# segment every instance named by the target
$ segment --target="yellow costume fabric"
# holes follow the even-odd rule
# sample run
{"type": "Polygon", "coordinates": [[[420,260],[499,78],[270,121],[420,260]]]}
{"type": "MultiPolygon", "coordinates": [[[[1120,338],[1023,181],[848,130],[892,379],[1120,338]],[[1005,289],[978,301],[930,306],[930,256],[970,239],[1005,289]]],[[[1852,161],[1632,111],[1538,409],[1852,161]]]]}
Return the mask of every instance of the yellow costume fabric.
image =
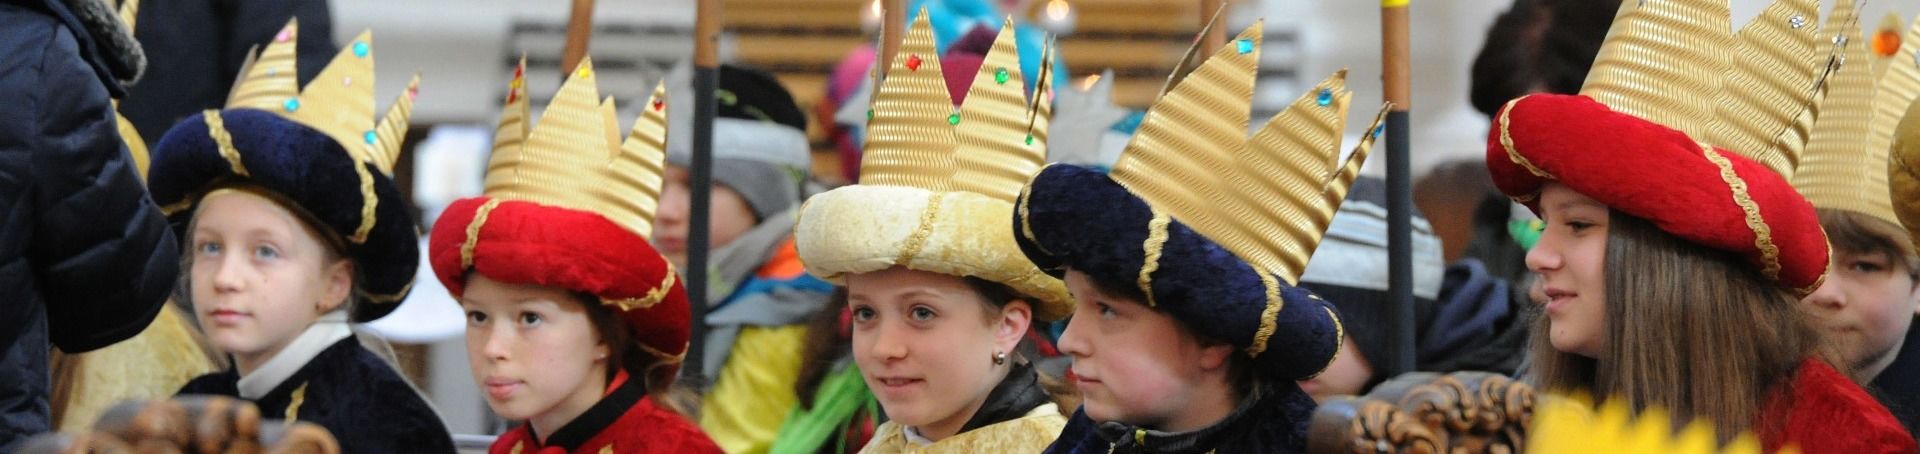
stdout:
{"type": "Polygon", "coordinates": [[[186,383],[196,377],[216,370],[183,311],[169,303],[146,329],[134,337],[105,348],[82,354],[64,355],[55,366],[56,394],[54,400],[57,430],[76,434],[90,431],[94,422],[106,410],[122,400],[164,398],[171,397],[186,383]]]}
{"type": "Polygon", "coordinates": [[[699,422],[700,427],[726,452],[738,454],[763,453],[769,450],[786,416],[797,402],[794,386],[799,376],[807,325],[793,325],[778,327],[747,327],[743,328],[725,365],[720,370],[712,390],[705,399],[699,422]]]}
{"type": "Polygon", "coordinates": [[[1057,405],[1050,403],[1035,408],[1021,418],[990,425],[955,435],[924,446],[915,444],[906,437],[902,427],[891,421],[880,426],[869,443],[861,450],[862,454],[914,453],[919,454],[1023,453],[1042,452],[1059,436],[1067,421],[1060,413],[1057,405]]]}

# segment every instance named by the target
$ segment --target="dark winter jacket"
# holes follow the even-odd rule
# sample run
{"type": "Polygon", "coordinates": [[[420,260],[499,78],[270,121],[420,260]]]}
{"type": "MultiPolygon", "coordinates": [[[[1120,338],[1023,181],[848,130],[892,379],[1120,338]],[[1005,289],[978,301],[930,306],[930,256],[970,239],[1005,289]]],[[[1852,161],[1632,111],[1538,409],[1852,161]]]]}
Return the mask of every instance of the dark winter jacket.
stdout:
{"type": "Polygon", "coordinates": [[[157,315],[178,274],[177,244],[157,206],[150,199],[118,134],[110,97],[123,92],[122,81],[134,79],[144,62],[105,0],[0,0],[0,452],[11,452],[23,438],[50,430],[48,356],[53,346],[72,353],[98,349],[137,334],[157,315]]]}
{"type": "MultiPolygon", "coordinates": [[[[455,453],[449,432],[438,415],[408,383],[383,361],[360,345],[356,338],[348,337],[323,350],[291,376],[254,402],[265,417],[310,422],[322,426],[338,439],[343,453],[455,453]]],[[[195,378],[180,390],[180,394],[206,394],[240,397],[238,372],[229,370],[195,378]]]]}

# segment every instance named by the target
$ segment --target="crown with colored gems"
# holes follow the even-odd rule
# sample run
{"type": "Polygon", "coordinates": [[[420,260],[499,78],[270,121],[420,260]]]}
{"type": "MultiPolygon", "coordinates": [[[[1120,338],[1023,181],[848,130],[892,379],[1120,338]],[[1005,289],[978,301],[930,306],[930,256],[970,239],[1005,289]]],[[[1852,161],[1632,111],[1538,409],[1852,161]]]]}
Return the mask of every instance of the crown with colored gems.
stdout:
{"type": "Polygon", "coordinates": [[[506,107],[499,122],[484,185],[484,194],[494,198],[525,201],[600,214],[625,229],[649,239],[662,185],[666,132],[666,86],[658,84],[624,142],[619,134],[613,98],[600,99],[590,57],[584,58],[547,106],[538,125],[531,124],[529,100],[525,92],[525,60],[523,56],[510,83],[506,107]]]}
{"type": "MultiPolygon", "coordinates": [[[[1791,182],[1815,207],[1850,210],[1897,224],[1901,221],[1894,211],[1886,168],[1895,128],[1911,102],[1920,94],[1920,62],[1913,58],[1920,39],[1920,26],[1909,29],[1904,40],[1894,31],[1891,40],[1895,45],[1888,49],[1886,25],[1872,44],[1862,38],[1858,12],[1853,2],[1843,0],[1837,5],[1824,28],[1834,43],[1846,46],[1842,66],[1830,77],[1804,157],[1791,182]]],[[[1899,19],[1893,19],[1893,30],[1898,30],[1899,19]]]]}
{"type": "Polygon", "coordinates": [[[1345,87],[1344,70],[1320,82],[1250,136],[1246,136],[1262,36],[1262,23],[1255,23],[1157,99],[1111,172],[1112,178],[1145,201],[1231,251],[1248,264],[1295,284],[1369,153],[1387,109],[1382,109],[1349,157],[1342,161],[1340,146],[1352,93],[1345,87]]]}
{"type": "Polygon", "coordinates": [[[408,127],[413,99],[417,93],[419,77],[415,74],[405,91],[383,116],[375,117],[374,66],[371,31],[364,31],[348,43],[320,73],[303,88],[298,85],[296,62],[298,24],[296,19],[291,21],[262,49],[251,53],[228,97],[227,108],[249,108],[268,111],[321,132],[335,140],[356,160],[373,164],[384,173],[391,174],[408,127]]]}
{"type": "MultiPolygon", "coordinates": [[[[1049,71],[1042,71],[1032,101],[1026,96],[1011,19],[1006,20],[972,82],[964,102],[956,109],[945,84],[926,12],[924,8],[912,24],[873,99],[860,183],[864,185],[905,186],[937,192],[968,191],[1012,203],[1027,178],[1045,164],[1047,122],[1051,115],[1049,71]]],[[[1052,68],[1052,49],[1045,52],[1040,68],[1052,68]]]]}

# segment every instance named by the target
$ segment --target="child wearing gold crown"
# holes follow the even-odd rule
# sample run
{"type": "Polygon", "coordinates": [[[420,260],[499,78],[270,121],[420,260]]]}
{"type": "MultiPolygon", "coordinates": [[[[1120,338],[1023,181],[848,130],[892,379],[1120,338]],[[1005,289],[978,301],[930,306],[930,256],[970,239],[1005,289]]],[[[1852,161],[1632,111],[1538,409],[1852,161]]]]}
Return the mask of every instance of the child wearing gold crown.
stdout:
{"type": "Polygon", "coordinates": [[[1305,453],[1306,429],[1315,403],[1296,383],[1326,370],[1342,343],[1341,323],[1330,305],[1297,282],[1369,151],[1379,119],[1347,161],[1341,162],[1339,146],[1350,98],[1342,73],[1321,82],[1249,138],[1245,134],[1259,55],[1260,27],[1256,23],[1157,99],[1110,173],[1071,164],[1048,165],[1028,182],[1010,219],[1023,255],[1048,273],[1063,277],[1078,305],[1058,345],[1073,361],[1071,369],[1084,401],[1048,453],[1305,453]]]}
{"type": "MultiPolygon", "coordinates": [[[[1863,40],[1858,26],[1849,24],[1836,33],[1848,42],[1845,65],[1832,77],[1802,163],[1791,181],[1815,208],[1833,251],[1825,284],[1802,300],[1802,308],[1812,313],[1856,381],[1873,386],[1877,398],[1914,434],[1920,410],[1920,344],[1913,323],[1920,300],[1920,261],[1916,261],[1915,239],[1901,225],[1920,226],[1919,186],[1915,186],[1910,164],[1888,160],[1899,136],[1920,133],[1920,118],[1906,110],[1920,92],[1920,63],[1912,59],[1920,44],[1920,28],[1907,28],[1903,44],[1863,40]],[[1892,168],[1888,179],[1876,177],[1892,168]]],[[[1904,22],[1890,14],[1878,34],[1899,37],[1904,22]]],[[[1855,6],[1843,3],[1829,22],[1849,17],[1855,6]]]]}
{"type": "Polygon", "coordinates": [[[467,316],[467,349],[473,376],[495,414],[524,423],[499,437],[490,449],[495,453],[719,453],[717,445],[685,416],[668,407],[664,398],[685,358],[691,320],[685,290],[667,259],[650,245],[652,226],[662,182],[667,101],[658,87],[626,139],[619,139],[612,100],[600,101],[590,59],[583,59],[554,97],[537,127],[532,125],[524,85],[524,60],[514,75],[499,126],[483,195],[452,202],[436,222],[429,243],[430,262],[439,280],[458,299],[467,316]]]}
{"type": "Polygon", "coordinates": [[[392,312],[409,291],[418,262],[417,231],[411,208],[389,176],[408,122],[413,85],[377,124],[374,110],[372,36],[364,31],[302,90],[294,78],[296,24],[291,22],[247,65],[224,110],[210,110],[181,121],[153,148],[148,186],[187,246],[177,298],[190,306],[212,345],[232,359],[231,369],[193,379],[180,394],[221,394],[254,401],[266,416],[317,423],[338,435],[346,452],[453,452],[451,437],[433,409],[390,365],[363,347],[348,324],[373,320],[392,312]]]}
{"type": "Polygon", "coordinates": [[[1635,412],[1660,406],[1680,420],[1707,419],[1722,443],[1740,432],[1754,431],[1768,452],[1795,445],[1802,452],[1917,452],[1915,441],[1893,416],[1842,372],[1853,365],[1828,355],[1799,302],[1828,280],[1829,243],[1812,204],[1787,182],[1796,168],[1814,162],[1799,155],[1807,140],[1814,94],[1833,81],[1833,68],[1865,64],[1864,60],[1829,57],[1849,40],[1833,39],[1835,27],[1855,20],[1846,1],[1828,27],[1818,27],[1818,0],[1777,0],[1737,34],[1731,33],[1728,5],[1722,0],[1624,3],[1580,95],[1532,95],[1507,102],[1489,131],[1486,163],[1498,188],[1540,215],[1547,225],[1525,261],[1542,278],[1548,302],[1535,326],[1529,381],[1553,392],[1583,391],[1622,401],[1635,412]]]}
{"type": "Polygon", "coordinates": [[[877,429],[862,452],[1035,452],[1054,440],[1065,421],[1044,378],[1018,350],[1034,323],[1060,319],[1072,310],[1064,285],[1019,256],[1008,219],[1021,181],[1044,163],[1048,109],[1044,93],[1036,92],[1033,103],[1025,96],[1012,31],[1005,25],[975,74],[961,74],[970,88],[957,110],[950,98],[924,10],[914,21],[876,96],[861,181],[808,199],[796,228],[797,250],[810,273],[844,286],[851,315],[852,358],[889,420],[877,429]]]}

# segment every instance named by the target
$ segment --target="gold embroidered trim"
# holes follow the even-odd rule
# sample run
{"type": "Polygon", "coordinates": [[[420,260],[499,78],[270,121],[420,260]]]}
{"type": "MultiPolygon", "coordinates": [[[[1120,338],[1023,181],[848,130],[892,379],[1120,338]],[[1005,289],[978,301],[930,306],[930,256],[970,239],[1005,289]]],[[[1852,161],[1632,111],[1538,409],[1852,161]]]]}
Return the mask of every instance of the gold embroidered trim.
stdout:
{"type": "Polygon", "coordinates": [[[1770,280],[1778,280],[1782,266],[1779,261],[1779,248],[1773,243],[1769,227],[1762,217],[1758,207],[1748,192],[1748,185],[1734,170],[1730,161],[1710,146],[1700,143],[1705,158],[1719,168],[1721,177],[1731,190],[1733,199],[1744,213],[1746,223],[1755,235],[1754,244],[1761,251],[1763,265],[1762,274],[1770,280]]]}
{"type": "Polygon", "coordinates": [[[643,351],[660,359],[662,364],[677,364],[683,361],[686,355],[684,346],[682,352],[678,354],[670,354],[660,350],[651,347],[643,343],[637,344],[643,351]]]}
{"type": "Polygon", "coordinates": [[[524,446],[524,441],[520,442],[516,442],[508,454],[521,454],[523,450],[524,446]]]}
{"type": "Polygon", "coordinates": [[[304,402],[304,397],[308,384],[304,383],[294,390],[291,395],[290,402],[283,415],[283,424],[290,427],[297,419],[297,414],[298,410],[304,402]]]}
{"type": "Polygon", "coordinates": [[[603,304],[617,307],[622,311],[630,311],[636,309],[646,309],[658,304],[667,296],[677,277],[677,273],[670,263],[663,279],[657,287],[651,290],[641,298],[630,298],[610,300],[603,300],[603,304]]]}
{"type": "Polygon", "coordinates": [[[1280,296],[1278,280],[1270,273],[1258,272],[1265,290],[1266,306],[1263,310],[1260,317],[1260,325],[1246,351],[1250,357],[1257,357],[1266,350],[1271,337],[1277,330],[1277,315],[1284,306],[1284,302],[1280,296]]]}
{"type": "Polygon", "coordinates": [[[367,169],[365,163],[355,160],[352,164],[360,180],[360,191],[364,201],[361,212],[361,222],[350,240],[355,244],[364,244],[376,221],[376,208],[378,204],[378,199],[374,186],[374,179],[367,169]]]}
{"type": "Polygon", "coordinates": [[[1144,258],[1137,280],[1139,288],[1146,297],[1146,302],[1149,307],[1158,307],[1151,287],[1151,274],[1159,269],[1159,262],[1162,256],[1164,244],[1168,238],[1168,227],[1171,221],[1170,216],[1149,206],[1150,212],[1154,215],[1147,225],[1148,235],[1143,244],[1144,258]]]}
{"type": "Polygon", "coordinates": [[[931,234],[940,209],[941,203],[947,192],[933,192],[928,196],[927,207],[921,214],[918,226],[905,243],[899,256],[896,260],[896,264],[903,267],[909,267],[912,259],[920,253],[931,234]]]}
{"type": "Polygon", "coordinates": [[[1816,279],[1812,285],[1805,287],[1791,290],[1795,293],[1796,298],[1805,298],[1818,289],[1823,286],[1828,274],[1825,270],[1822,270],[1820,275],[1816,279]]]}
{"type": "MultiPolygon", "coordinates": [[[[1344,344],[1344,326],[1336,312],[1330,307],[1322,307],[1334,323],[1336,328],[1336,339],[1334,354],[1320,369],[1309,376],[1300,380],[1309,380],[1325,372],[1339,356],[1341,348],[1344,344]]],[[[1313,296],[1314,299],[1319,300],[1318,296],[1313,296]]]]}
{"type": "Polygon", "coordinates": [[[491,211],[501,203],[502,199],[494,198],[489,200],[477,209],[474,217],[467,227],[465,240],[461,247],[461,257],[462,269],[469,269],[473,267],[475,250],[477,246],[478,236],[482,227],[487,221],[491,211]]]}
{"type": "Polygon", "coordinates": [[[409,282],[398,291],[392,294],[377,294],[362,292],[362,300],[377,304],[388,304],[400,302],[409,292],[414,282],[409,282]]]}
{"type": "Polygon", "coordinates": [[[601,448],[598,452],[598,454],[613,454],[615,451],[613,447],[613,444],[609,443],[601,448]]]}
{"type": "Polygon", "coordinates": [[[245,177],[250,177],[250,174],[243,164],[238,151],[233,145],[230,133],[224,126],[224,121],[219,110],[208,109],[204,111],[203,117],[209,129],[209,134],[215,143],[222,157],[228,162],[233,173],[245,177]]]}
{"type": "Polygon", "coordinates": [[[1028,184],[1022,188],[1016,201],[1017,208],[1021,223],[1021,233],[1027,240],[1042,252],[1052,256],[1056,254],[1044,247],[1042,243],[1038,241],[1030,225],[1030,217],[1028,208],[1030,201],[1031,178],[1028,184]]]}
{"type": "Polygon", "coordinates": [[[1528,96],[1524,96],[1510,101],[1501,109],[1498,121],[1500,128],[1500,141],[1509,159],[1516,164],[1521,166],[1538,177],[1549,179],[1557,179],[1534,165],[1517,151],[1513,143],[1508,127],[1510,123],[1509,118],[1510,113],[1516,105],[1528,96]]]}
{"type": "Polygon", "coordinates": [[[195,200],[193,196],[188,196],[177,202],[160,207],[163,216],[170,216],[192,207],[195,200]]]}
{"type": "Polygon", "coordinates": [[[663,367],[675,366],[683,363],[686,355],[687,345],[683,345],[682,352],[678,354],[670,354],[653,348],[643,343],[636,343],[643,351],[655,357],[661,359],[646,368],[643,374],[651,376],[654,370],[663,367]]]}

